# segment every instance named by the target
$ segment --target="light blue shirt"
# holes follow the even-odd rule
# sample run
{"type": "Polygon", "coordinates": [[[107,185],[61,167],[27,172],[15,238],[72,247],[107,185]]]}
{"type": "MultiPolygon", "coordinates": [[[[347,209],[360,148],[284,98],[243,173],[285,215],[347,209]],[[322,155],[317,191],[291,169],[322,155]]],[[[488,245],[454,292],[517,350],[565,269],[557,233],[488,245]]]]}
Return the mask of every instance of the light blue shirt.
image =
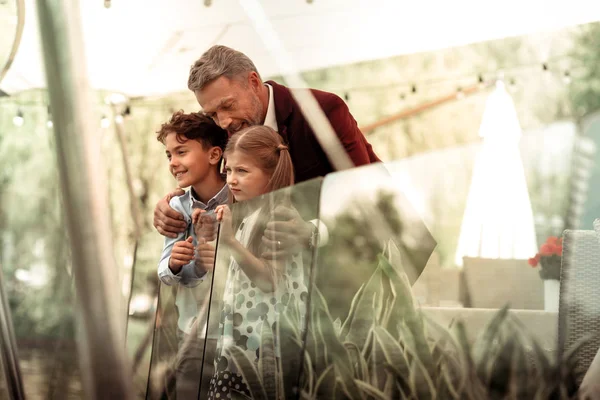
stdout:
{"type": "MultiPolygon", "coordinates": [[[[169,285],[178,285],[175,303],[178,310],[178,328],[187,334],[191,332],[192,326],[202,308],[203,301],[210,293],[210,287],[205,290],[196,287],[204,280],[206,273],[199,275],[195,267],[195,260],[184,266],[177,274],[173,273],[169,267],[170,256],[175,243],[192,236],[194,248],[197,246],[197,238],[194,231],[192,221],[192,210],[197,208],[209,211],[214,210],[218,205],[227,204],[228,198],[228,188],[225,183],[223,188],[205,204],[194,197],[192,189],[188,190],[184,195],[172,198],[170,202],[171,207],[182,214],[187,224],[186,231],[181,233],[175,238],[165,238],[164,246],[158,267],[158,275],[162,283],[169,285]]],[[[199,337],[203,337],[206,330],[206,321],[202,321],[202,325],[199,330],[199,337]]]]}
{"type": "Polygon", "coordinates": [[[172,198],[169,205],[176,211],[182,214],[188,227],[175,238],[166,237],[158,268],[158,275],[160,279],[164,284],[169,285],[180,284],[187,287],[191,287],[196,286],[205,274],[199,275],[196,270],[194,260],[182,267],[178,273],[174,274],[169,267],[169,263],[172,250],[175,243],[179,241],[185,240],[192,235],[194,248],[198,245],[192,222],[192,213],[194,208],[197,208],[208,211],[214,210],[218,205],[227,204],[228,196],[228,189],[225,183],[223,188],[212,198],[205,204],[192,195],[192,189],[188,190],[185,194],[172,198]]]}

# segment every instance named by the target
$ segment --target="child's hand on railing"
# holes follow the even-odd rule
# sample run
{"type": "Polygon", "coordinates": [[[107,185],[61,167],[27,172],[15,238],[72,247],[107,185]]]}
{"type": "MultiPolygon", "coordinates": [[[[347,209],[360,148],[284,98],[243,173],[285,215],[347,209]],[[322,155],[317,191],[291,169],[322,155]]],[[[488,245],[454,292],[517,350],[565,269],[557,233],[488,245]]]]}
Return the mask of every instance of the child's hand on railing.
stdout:
{"type": "Polygon", "coordinates": [[[203,275],[204,273],[212,271],[214,268],[216,251],[214,245],[207,243],[201,238],[197,247],[196,248],[196,260],[195,264],[197,271],[198,275],[203,275]]]}
{"type": "Polygon", "coordinates": [[[194,209],[192,213],[192,222],[194,227],[194,231],[200,243],[200,239],[204,239],[204,243],[210,242],[216,240],[218,228],[217,218],[214,212],[208,212],[205,210],[198,209],[194,209]]]}
{"type": "Polygon", "coordinates": [[[174,244],[169,261],[169,267],[174,274],[178,274],[181,268],[191,262],[194,258],[194,252],[193,239],[190,235],[186,240],[179,241],[174,244]]]}
{"type": "Polygon", "coordinates": [[[227,205],[219,205],[215,210],[217,215],[217,219],[220,223],[220,239],[227,243],[231,243],[235,239],[235,235],[233,231],[232,222],[232,216],[231,211],[227,205]]]}

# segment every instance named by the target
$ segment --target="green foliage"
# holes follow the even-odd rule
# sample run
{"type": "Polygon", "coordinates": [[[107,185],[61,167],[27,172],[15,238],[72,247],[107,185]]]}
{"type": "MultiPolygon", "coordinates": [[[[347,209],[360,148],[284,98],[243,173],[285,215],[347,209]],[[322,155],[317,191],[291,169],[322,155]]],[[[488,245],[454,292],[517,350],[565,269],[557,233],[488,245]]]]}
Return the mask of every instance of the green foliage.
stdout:
{"type": "MultiPolygon", "coordinates": [[[[337,215],[334,220],[327,224],[330,228],[329,243],[324,247],[319,249],[317,265],[322,267],[318,268],[318,275],[315,282],[327,283],[327,290],[323,290],[332,316],[341,318],[348,313],[352,298],[364,282],[377,286],[378,272],[375,272],[373,261],[383,249],[383,244],[370,229],[374,214],[383,215],[389,229],[389,236],[398,238],[402,228],[402,219],[398,212],[394,193],[380,191],[372,203],[365,205],[365,199],[356,200],[362,202],[364,213],[357,212],[358,206],[349,206],[346,211],[337,215]],[[352,274],[339,274],[339,271],[352,270],[352,274]]],[[[363,302],[360,307],[372,307],[363,302]]],[[[360,305],[351,302],[355,307],[360,305]]],[[[347,331],[348,325],[343,328],[347,331]]]]}
{"type": "Polygon", "coordinates": [[[400,263],[389,263],[398,251],[394,244],[390,241],[369,281],[361,287],[354,298],[350,312],[343,324],[332,319],[325,301],[318,289],[313,288],[311,322],[308,327],[306,349],[303,359],[303,373],[298,394],[296,384],[298,365],[302,357],[302,344],[296,302],[290,304],[281,317],[276,334],[281,340],[281,355],[275,368],[266,368],[266,364],[273,363],[274,346],[273,333],[267,324],[263,325],[260,363],[256,367],[239,348],[230,349],[230,355],[251,387],[252,397],[270,400],[299,397],[304,399],[567,399],[576,397],[576,377],[575,358],[579,345],[559,359],[550,359],[540,347],[523,329],[519,322],[510,315],[507,308],[500,310],[488,324],[472,346],[468,340],[464,324],[459,321],[451,329],[447,329],[422,315],[414,304],[409,284],[400,263]],[[277,390],[272,389],[275,377],[277,390]]]}
{"type": "Polygon", "coordinates": [[[581,26],[575,40],[575,45],[573,49],[572,56],[576,67],[572,73],[572,79],[569,92],[570,99],[575,116],[580,118],[595,111],[600,110],[600,23],[597,22],[581,26]]]}

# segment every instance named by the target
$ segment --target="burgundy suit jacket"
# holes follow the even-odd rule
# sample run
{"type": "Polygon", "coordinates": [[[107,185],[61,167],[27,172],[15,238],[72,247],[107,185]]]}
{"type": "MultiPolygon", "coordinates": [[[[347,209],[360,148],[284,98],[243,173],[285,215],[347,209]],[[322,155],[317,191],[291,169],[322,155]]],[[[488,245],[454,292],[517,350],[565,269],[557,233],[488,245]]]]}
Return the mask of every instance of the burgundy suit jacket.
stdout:
{"type": "MultiPolygon", "coordinates": [[[[272,81],[267,81],[273,88],[275,111],[279,133],[288,146],[294,167],[296,182],[301,182],[333,172],[333,168],[313,132],[288,88],[272,81]]],[[[380,161],[358,126],[344,101],[338,96],[332,93],[311,89],[312,93],[330,122],[342,144],[355,166],[363,165],[380,161]]]]}

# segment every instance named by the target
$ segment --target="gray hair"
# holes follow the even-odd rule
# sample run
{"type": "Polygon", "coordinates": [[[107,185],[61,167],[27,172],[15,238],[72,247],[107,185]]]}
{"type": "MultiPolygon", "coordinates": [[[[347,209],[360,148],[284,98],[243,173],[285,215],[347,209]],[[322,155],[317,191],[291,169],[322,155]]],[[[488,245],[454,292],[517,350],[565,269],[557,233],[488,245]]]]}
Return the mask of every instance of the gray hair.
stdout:
{"type": "Polygon", "coordinates": [[[188,87],[191,91],[195,91],[203,89],[205,85],[222,76],[224,76],[230,79],[238,78],[243,74],[254,72],[258,72],[253,62],[243,53],[222,45],[215,45],[205,52],[191,67],[188,82],[188,87]]]}

